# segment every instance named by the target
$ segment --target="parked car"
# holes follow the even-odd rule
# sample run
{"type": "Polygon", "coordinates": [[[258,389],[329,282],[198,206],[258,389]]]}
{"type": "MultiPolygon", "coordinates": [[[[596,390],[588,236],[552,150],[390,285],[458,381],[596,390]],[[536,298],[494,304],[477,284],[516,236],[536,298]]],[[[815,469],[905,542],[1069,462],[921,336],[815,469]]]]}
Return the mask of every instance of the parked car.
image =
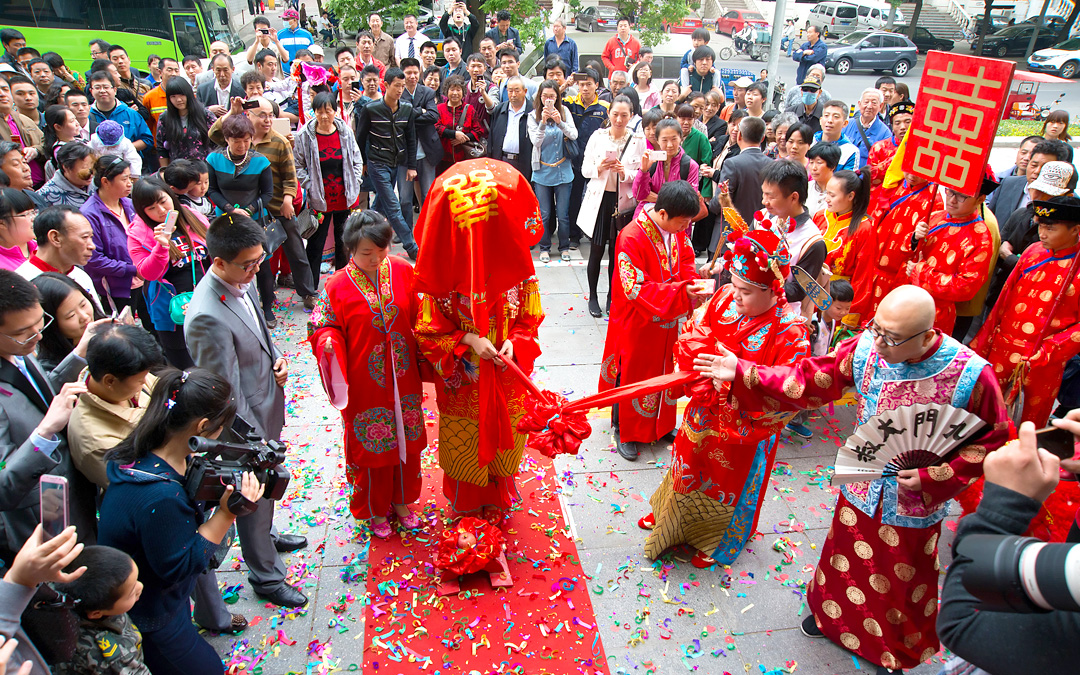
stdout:
{"type": "MultiPolygon", "coordinates": [[[[1002,15],[991,14],[990,19],[989,34],[992,34],[1009,25],[1009,20],[1002,15]]],[[[976,37],[981,33],[983,20],[983,15],[979,15],[974,18],[973,32],[976,37]]]]}
{"type": "Polygon", "coordinates": [[[1072,38],[1050,48],[1039,50],[1032,54],[1027,63],[1029,71],[1044,72],[1058,75],[1064,78],[1072,78],[1080,72],[1080,38],[1072,38]]]}
{"type": "Polygon", "coordinates": [[[846,35],[858,29],[858,9],[856,5],[845,2],[829,1],[819,3],[813,7],[806,22],[806,27],[815,26],[823,37],[833,37],[846,35]]]}
{"type": "MultiPolygon", "coordinates": [[[[1035,24],[1027,23],[1022,23],[1008,26],[984,38],[981,55],[988,56],[1004,57],[1010,54],[1025,53],[1035,28],[1035,24]]],[[[1057,39],[1055,30],[1043,28],[1039,31],[1035,46],[1036,50],[1047,48],[1053,45],[1057,39]]]]}
{"type": "MultiPolygon", "coordinates": [[[[920,53],[924,54],[930,50],[951,51],[954,47],[954,40],[937,37],[924,27],[920,26],[916,26],[914,38],[909,38],[916,46],[920,53]]],[[[893,32],[900,34],[908,35],[909,25],[897,25],[893,27],[893,32]]]]}
{"type": "Polygon", "coordinates": [[[592,6],[584,8],[575,18],[575,27],[579,30],[590,32],[601,30],[616,30],[619,16],[618,12],[615,8],[606,6],[592,6]]]}
{"type": "MultiPolygon", "coordinates": [[[[416,13],[418,26],[424,26],[431,23],[437,23],[437,19],[434,15],[431,9],[421,5],[416,13]]],[[[388,28],[388,32],[395,37],[400,35],[405,32],[404,21],[403,17],[394,20],[390,27],[388,28]]]]}
{"type": "Polygon", "coordinates": [[[838,74],[843,75],[853,70],[891,71],[897,77],[904,77],[917,62],[918,49],[906,36],[885,32],[871,32],[859,31],[850,34],[829,45],[825,66],[838,74]]]}
{"type": "Polygon", "coordinates": [[[683,21],[677,24],[669,24],[665,22],[664,27],[666,32],[676,34],[692,34],[694,30],[703,27],[702,19],[695,15],[691,15],[684,18],[683,21]]]}
{"type": "Polygon", "coordinates": [[[734,39],[734,35],[744,29],[747,24],[749,24],[765,27],[769,25],[768,22],[760,13],[746,10],[732,10],[725,13],[717,19],[716,33],[728,35],[734,39]]]}

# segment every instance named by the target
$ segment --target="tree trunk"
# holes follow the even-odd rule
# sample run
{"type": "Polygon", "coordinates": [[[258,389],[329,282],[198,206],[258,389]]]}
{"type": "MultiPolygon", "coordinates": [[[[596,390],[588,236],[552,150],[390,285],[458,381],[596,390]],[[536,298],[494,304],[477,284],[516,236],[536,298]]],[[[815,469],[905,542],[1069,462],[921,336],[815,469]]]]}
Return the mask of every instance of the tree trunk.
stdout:
{"type": "Polygon", "coordinates": [[[899,6],[899,0],[894,0],[889,2],[889,14],[885,30],[892,31],[895,24],[895,15],[896,11],[899,6]]]}
{"type": "Polygon", "coordinates": [[[1073,7],[1063,26],[1061,27],[1057,36],[1056,42],[1060,42],[1068,39],[1071,30],[1077,19],[1080,14],[1080,2],[1074,2],[1073,7]]]}
{"type": "Polygon", "coordinates": [[[974,51],[975,55],[981,55],[984,38],[989,33],[991,22],[991,14],[993,7],[993,0],[987,0],[985,4],[983,17],[974,51]]]}
{"type": "Polygon", "coordinates": [[[912,13],[912,16],[909,21],[906,34],[910,39],[914,39],[915,32],[920,14],[923,6],[923,0],[915,0],[915,6],[912,13]]]}

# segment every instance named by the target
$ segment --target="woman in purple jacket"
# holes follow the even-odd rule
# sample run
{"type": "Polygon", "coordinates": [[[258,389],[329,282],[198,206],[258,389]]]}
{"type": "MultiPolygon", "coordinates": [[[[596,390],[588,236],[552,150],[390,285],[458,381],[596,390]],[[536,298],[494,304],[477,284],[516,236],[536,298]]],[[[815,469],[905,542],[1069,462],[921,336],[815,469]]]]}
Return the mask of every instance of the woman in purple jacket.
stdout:
{"type": "Polygon", "coordinates": [[[136,275],[136,268],[131,259],[128,249],[128,230],[136,215],[129,196],[132,188],[130,163],[120,157],[112,155],[104,155],[95,162],[94,181],[97,191],[84,204],[80,210],[89,221],[92,227],[95,250],[84,268],[92,279],[100,296],[108,302],[113,311],[131,304],[131,291],[136,275]]]}

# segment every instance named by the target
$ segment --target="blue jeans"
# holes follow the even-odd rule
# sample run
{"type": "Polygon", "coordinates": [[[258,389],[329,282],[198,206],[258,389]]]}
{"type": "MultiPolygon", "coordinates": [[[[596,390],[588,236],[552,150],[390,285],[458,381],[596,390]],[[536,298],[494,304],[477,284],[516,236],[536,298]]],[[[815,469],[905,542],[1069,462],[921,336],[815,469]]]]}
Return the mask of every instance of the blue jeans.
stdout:
{"type": "Polygon", "coordinates": [[[402,179],[406,171],[405,167],[393,167],[380,163],[370,162],[367,168],[373,183],[380,212],[386,217],[408,254],[415,256],[418,246],[414,240],[411,227],[404,220],[397,192],[398,174],[400,170],[402,179]]]}
{"type": "Polygon", "coordinates": [[[545,252],[550,250],[553,231],[552,213],[553,201],[556,210],[559,243],[558,248],[560,252],[569,250],[569,211],[572,183],[568,182],[557,186],[547,186],[534,184],[534,191],[539,203],[541,215],[544,225],[544,235],[540,242],[540,249],[545,252]]]}

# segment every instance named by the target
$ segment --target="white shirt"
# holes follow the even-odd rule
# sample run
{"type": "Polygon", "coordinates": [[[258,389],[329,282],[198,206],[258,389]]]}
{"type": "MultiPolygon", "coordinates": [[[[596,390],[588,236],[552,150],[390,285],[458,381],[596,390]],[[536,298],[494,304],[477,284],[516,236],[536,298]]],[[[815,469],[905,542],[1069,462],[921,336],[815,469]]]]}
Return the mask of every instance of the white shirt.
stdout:
{"type": "Polygon", "coordinates": [[[508,117],[507,126],[502,149],[504,153],[515,154],[520,154],[521,150],[520,145],[520,133],[511,133],[520,129],[520,118],[528,111],[527,101],[522,104],[521,109],[515,110],[512,105],[508,106],[508,117]]]}
{"type": "Polygon", "coordinates": [[[221,89],[215,77],[214,84],[214,88],[217,95],[218,106],[219,105],[227,109],[229,108],[231,104],[230,97],[231,85],[225,89],[221,89]]]}
{"type": "Polygon", "coordinates": [[[810,179],[808,189],[808,196],[804,206],[806,210],[812,217],[822,210],[826,208],[825,193],[823,189],[819,187],[816,180],[810,179]]]}
{"type": "Polygon", "coordinates": [[[209,273],[214,275],[226,288],[230,295],[233,295],[246,310],[254,328],[258,332],[262,326],[259,319],[258,312],[251,297],[247,292],[250,283],[239,287],[228,282],[223,279],[211,268],[209,273]]]}
{"type": "Polygon", "coordinates": [[[410,39],[414,47],[414,54],[412,58],[420,59],[420,46],[429,39],[424,35],[418,31],[411,39],[408,33],[404,33],[395,39],[395,55],[399,63],[403,59],[409,57],[409,51],[410,39]]]}

